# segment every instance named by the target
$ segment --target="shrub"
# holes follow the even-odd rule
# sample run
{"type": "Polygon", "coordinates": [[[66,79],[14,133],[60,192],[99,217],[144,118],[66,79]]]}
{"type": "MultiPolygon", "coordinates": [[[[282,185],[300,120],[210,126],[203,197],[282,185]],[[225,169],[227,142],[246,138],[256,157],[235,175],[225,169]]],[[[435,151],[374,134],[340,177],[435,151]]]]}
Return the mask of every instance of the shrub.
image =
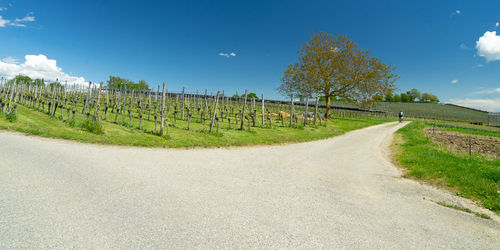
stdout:
{"type": "Polygon", "coordinates": [[[10,122],[15,122],[17,119],[17,115],[13,113],[10,113],[6,115],[6,119],[10,122]]]}
{"type": "Polygon", "coordinates": [[[91,120],[86,120],[81,124],[81,128],[86,131],[96,134],[102,134],[104,133],[104,129],[102,125],[99,122],[91,120]]]}

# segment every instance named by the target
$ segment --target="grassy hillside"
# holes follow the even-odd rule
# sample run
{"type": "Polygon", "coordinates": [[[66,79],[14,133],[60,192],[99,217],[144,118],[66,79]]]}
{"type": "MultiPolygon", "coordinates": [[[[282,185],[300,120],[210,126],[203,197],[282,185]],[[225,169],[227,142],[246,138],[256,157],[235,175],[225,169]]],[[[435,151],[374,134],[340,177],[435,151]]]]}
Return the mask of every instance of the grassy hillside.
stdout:
{"type": "Polygon", "coordinates": [[[104,132],[100,134],[92,133],[81,128],[80,119],[76,119],[76,124],[63,121],[59,115],[53,117],[41,112],[19,105],[17,120],[13,122],[8,121],[4,113],[0,114],[0,129],[14,131],[48,137],[74,140],[82,142],[153,147],[211,147],[282,143],[307,141],[332,137],[353,130],[394,120],[381,118],[336,118],[320,125],[294,128],[281,126],[276,121],[273,128],[265,128],[253,127],[249,130],[246,126],[244,130],[237,129],[234,123],[230,129],[227,122],[220,124],[219,133],[208,133],[208,127],[191,121],[190,130],[187,130],[187,121],[178,120],[175,128],[171,119],[168,135],[162,137],[154,134],[154,122],[143,118],[142,123],[142,129],[138,129],[139,125],[138,118],[134,117],[132,124],[123,125],[112,122],[114,114],[109,115],[109,120],[101,122],[104,132]]]}

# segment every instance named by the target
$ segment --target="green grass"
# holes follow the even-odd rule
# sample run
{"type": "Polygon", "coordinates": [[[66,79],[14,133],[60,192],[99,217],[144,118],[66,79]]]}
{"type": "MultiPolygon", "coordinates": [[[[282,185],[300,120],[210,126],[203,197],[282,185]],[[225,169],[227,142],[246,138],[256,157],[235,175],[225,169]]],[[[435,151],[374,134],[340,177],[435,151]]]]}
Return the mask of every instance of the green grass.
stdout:
{"type": "Polygon", "coordinates": [[[491,219],[491,217],[485,214],[478,212],[474,212],[471,210],[467,208],[462,207],[451,204],[449,204],[444,202],[436,201],[432,201],[442,206],[457,210],[462,211],[468,213],[472,213],[479,217],[486,219],[491,219]]]}
{"type": "Polygon", "coordinates": [[[412,178],[422,180],[447,187],[455,191],[458,195],[478,201],[484,207],[500,214],[500,160],[488,159],[480,155],[473,155],[472,160],[465,154],[453,153],[442,147],[434,144],[425,136],[423,131],[425,124],[419,121],[415,121],[397,132],[402,138],[402,142],[400,146],[400,150],[395,157],[399,165],[409,170],[405,176],[412,178]]]}
{"type": "MultiPolygon", "coordinates": [[[[132,125],[129,124],[129,118],[125,117],[125,125],[114,124],[115,113],[108,113],[108,121],[102,120],[102,134],[90,132],[86,125],[82,126],[80,114],[76,117],[75,123],[62,121],[59,109],[55,118],[47,114],[19,105],[16,122],[9,122],[4,117],[0,117],[0,129],[14,131],[46,137],[66,139],[90,143],[152,147],[212,147],[235,146],[309,141],[336,136],[349,131],[394,120],[393,119],[375,118],[350,118],[329,120],[327,124],[294,128],[286,127],[281,127],[277,121],[273,121],[273,128],[252,128],[248,130],[246,124],[244,131],[237,129],[233,120],[232,129],[228,128],[227,120],[220,124],[219,133],[208,133],[209,121],[205,127],[193,118],[189,130],[186,129],[187,121],[177,120],[177,126],[173,127],[173,118],[169,117],[170,126],[168,135],[162,137],[154,134],[154,121],[147,121],[147,115],[143,115],[142,129],[138,129],[139,125],[138,117],[134,115],[132,125]]],[[[122,122],[121,113],[118,117],[118,123],[122,122]]]]}

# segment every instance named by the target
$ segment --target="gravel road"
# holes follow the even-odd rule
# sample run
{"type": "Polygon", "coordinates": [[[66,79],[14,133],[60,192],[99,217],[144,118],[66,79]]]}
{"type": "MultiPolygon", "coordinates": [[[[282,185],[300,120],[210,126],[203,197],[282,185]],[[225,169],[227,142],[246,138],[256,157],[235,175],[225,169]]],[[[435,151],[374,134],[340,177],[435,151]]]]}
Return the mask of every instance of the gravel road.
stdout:
{"type": "Polygon", "coordinates": [[[489,220],[467,213],[437,205],[432,200],[456,204],[478,210],[468,201],[432,187],[399,177],[401,172],[388,160],[388,147],[393,132],[403,125],[391,123],[371,127],[326,140],[286,145],[215,149],[156,149],[104,146],[41,138],[0,131],[0,249],[29,248],[65,248],[122,249],[167,248],[171,249],[244,248],[266,249],[271,248],[399,248],[500,249],[500,224],[497,216],[489,220]]]}

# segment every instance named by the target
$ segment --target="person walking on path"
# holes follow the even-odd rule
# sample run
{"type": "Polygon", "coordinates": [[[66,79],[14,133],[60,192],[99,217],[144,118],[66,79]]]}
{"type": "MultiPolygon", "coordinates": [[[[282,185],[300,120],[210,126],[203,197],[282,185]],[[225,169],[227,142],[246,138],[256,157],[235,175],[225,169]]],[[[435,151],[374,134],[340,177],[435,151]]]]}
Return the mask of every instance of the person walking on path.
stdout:
{"type": "Polygon", "coordinates": [[[402,110],[400,110],[399,115],[399,122],[401,123],[403,121],[403,117],[404,115],[402,110]]]}

